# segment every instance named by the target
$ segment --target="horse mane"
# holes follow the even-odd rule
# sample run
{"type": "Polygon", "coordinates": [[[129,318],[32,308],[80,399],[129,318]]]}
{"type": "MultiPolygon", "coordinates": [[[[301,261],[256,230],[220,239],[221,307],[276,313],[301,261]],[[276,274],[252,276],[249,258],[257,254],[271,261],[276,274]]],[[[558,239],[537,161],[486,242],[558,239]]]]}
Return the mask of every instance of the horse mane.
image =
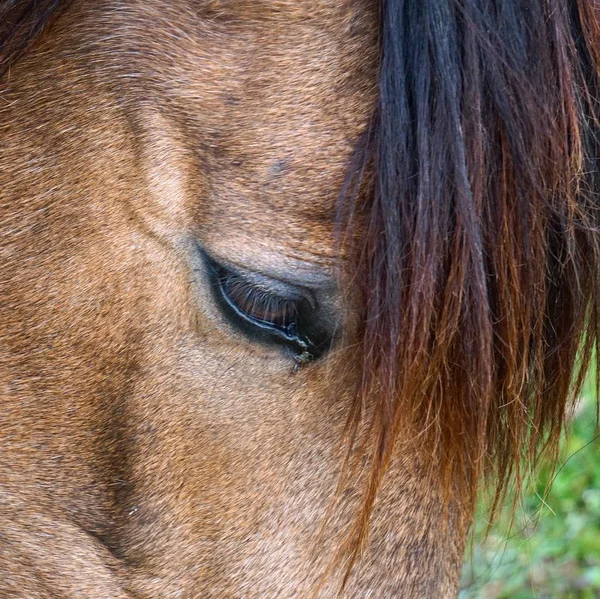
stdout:
{"type": "Polygon", "coordinates": [[[349,545],[353,561],[363,540],[380,481],[388,465],[399,435],[413,439],[434,476],[443,482],[445,495],[473,501],[480,480],[494,481],[496,492],[493,513],[512,479],[520,489],[524,473],[540,455],[556,458],[559,438],[572,400],[580,392],[599,337],[600,111],[599,106],[600,6],[587,0],[523,2],[517,0],[381,0],[380,20],[380,96],[376,115],[356,158],[337,212],[355,263],[351,276],[363,287],[362,382],[350,419],[351,439],[355,439],[360,422],[369,417],[363,448],[369,447],[370,475],[361,518],[349,545]],[[357,192],[370,164],[375,174],[370,193],[357,192]]]}
{"type": "MultiPolygon", "coordinates": [[[[526,465],[543,453],[554,457],[570,402],[579,393],[599,338],[600,206],[599,198],[600,116],[600,8],[586,0],[523,2],[519,0],[380,0],[380,98],[371,124],[359,148],[336,214],[352,259],[351,275],[362,287],[362,382],[349,417],[349,438],[361,435],[371,461],[360,524],[349,545],[353,562],[364,539],[378,486],[391,460],[400,431],[412,430],[426,461],[443,482],[447,497],[457,493],[471,501],[483,476],[494,479],[499,501],[512,478],[520,485],[526,465]]],[[[67,2],[59,0],[0,0],[0,77],[30,47],[67,2]]]]}
{"type": "Polygon", "coordinates": [[[69,4],[71,0],[0,0],[0,78],[4,75],[9,69],[34,43],[56,15],[69,4]]]}

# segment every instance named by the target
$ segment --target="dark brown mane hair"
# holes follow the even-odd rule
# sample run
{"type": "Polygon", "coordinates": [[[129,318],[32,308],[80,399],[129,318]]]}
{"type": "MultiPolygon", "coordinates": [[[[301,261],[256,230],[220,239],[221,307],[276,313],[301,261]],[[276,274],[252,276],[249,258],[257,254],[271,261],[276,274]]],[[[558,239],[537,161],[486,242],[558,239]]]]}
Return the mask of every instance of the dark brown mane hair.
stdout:
{"type": "MultiPolygon", "coordinates": [[[[414,432],[427,464],[443,479],[448,497],[456,493],[471,501],[484,473],[498,482],[498,499],[512,477],[522,480],[523,460],[537,457],[541,447],[553,457],[569,403],[580,389],[599,336],[599,191],[600,123],[599,119],[600,5],[594,0],[380,0],[380,98],[371,126],[359,148],[338,208],[338,222],[354,261],[350,275],[363,287],[362,384],[349,418],[350,439],[366,423],[370,468],[360,523],[348,546],[352,563],[361,545],[379,484],[388,465],[400,430],[414,432]],[[355,193],[366,173],[372,180],[370,194],[355,193]]],[[[4,0],[0,2],[0,76],[5,74],[69,0],[4,0]]]]}
{"type": "Polygon", "coordinates": [[[4,75],[10,67],[37,39],[44,29],[57,14],[69,4],[72,0],[1,0],[0,5],[0,76],[4,75]]]}
{"type": "Polygon", "coordinates": [[[349,422],[353,440],[364,414],[373,414],[367,426],[371,468],[361,521],[349,543],[353,561],[362,541],[381,477],[387,468],[400,429],[412,431],[434,476],[442,478],[446,492],[471,501],[484,474],[497,484],[496,504],[504,495],[507,483],[514,478],[520,486],[525,466],[542,454],[554,457],[570,400],[581,388],[598,339],[600,191],[598,165],[600,155],[599,86],[600,50],[600,4],[587,0],[382,0],[380,4],[380,97],[376,115],[352,169],[338,210],[354,260],[353,278],[362,285],[364,330],[362,335],[363,381],[349,422]],[[374,166],[374,184],[366,199],[356,191],[368,165],[374,166]]]}

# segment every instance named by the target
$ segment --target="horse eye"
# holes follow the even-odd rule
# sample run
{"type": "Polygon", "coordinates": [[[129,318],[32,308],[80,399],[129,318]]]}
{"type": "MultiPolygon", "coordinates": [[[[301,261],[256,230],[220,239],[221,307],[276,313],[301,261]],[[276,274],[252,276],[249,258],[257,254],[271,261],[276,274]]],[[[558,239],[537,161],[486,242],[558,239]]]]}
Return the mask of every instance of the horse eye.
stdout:
{"type": "Polygon", "coordinates": [[[312,307],[307,299],[299,295],[292,297],[283,297],[264,285],[219,264],[205,255],[214,296],[222,312],[232,324],[251,338],[265,343],[283,345],[291,348],[294,359],[299,363],[304,363],[316,358],[323,350],[317,347],[311,340],[309,321],[312,313],[312,307]]]}

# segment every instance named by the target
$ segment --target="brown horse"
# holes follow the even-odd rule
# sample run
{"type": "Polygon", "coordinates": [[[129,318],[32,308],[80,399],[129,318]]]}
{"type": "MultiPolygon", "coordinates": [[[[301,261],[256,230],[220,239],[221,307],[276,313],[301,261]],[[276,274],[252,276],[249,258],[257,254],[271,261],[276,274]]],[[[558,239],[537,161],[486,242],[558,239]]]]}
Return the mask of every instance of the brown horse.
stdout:
{"type": "Polygon", "coordinates": [[[594,0],[4,0],[0,2],[0,598],[135,598],[454,597],[477,485],[488,476],[498,484],[498,495],[542,445],[552,453],[571,398],[577,392],[598,336],[600,96],[600,9],[594,0]]]}

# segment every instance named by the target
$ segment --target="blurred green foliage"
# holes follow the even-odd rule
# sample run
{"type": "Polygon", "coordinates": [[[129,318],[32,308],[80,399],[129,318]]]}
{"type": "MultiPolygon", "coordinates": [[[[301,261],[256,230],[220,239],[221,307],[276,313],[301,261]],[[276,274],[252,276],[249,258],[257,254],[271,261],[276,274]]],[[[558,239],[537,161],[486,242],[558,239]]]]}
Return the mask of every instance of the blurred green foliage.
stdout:
{"type": "Polygon", "coordinates": [[[527,485],[512,521],[509,513],[500,515],[486,538],[487,519],[485,508],[482,503],[475,525],[474,538],[466,550],[460,599],[600,599],[600,439],[596,426],[596,392],[589,383],[561,446],[560,458],[549,493],[547,487],[552,474],[548,468],[543,467],[534,484],[527,485]]]}

